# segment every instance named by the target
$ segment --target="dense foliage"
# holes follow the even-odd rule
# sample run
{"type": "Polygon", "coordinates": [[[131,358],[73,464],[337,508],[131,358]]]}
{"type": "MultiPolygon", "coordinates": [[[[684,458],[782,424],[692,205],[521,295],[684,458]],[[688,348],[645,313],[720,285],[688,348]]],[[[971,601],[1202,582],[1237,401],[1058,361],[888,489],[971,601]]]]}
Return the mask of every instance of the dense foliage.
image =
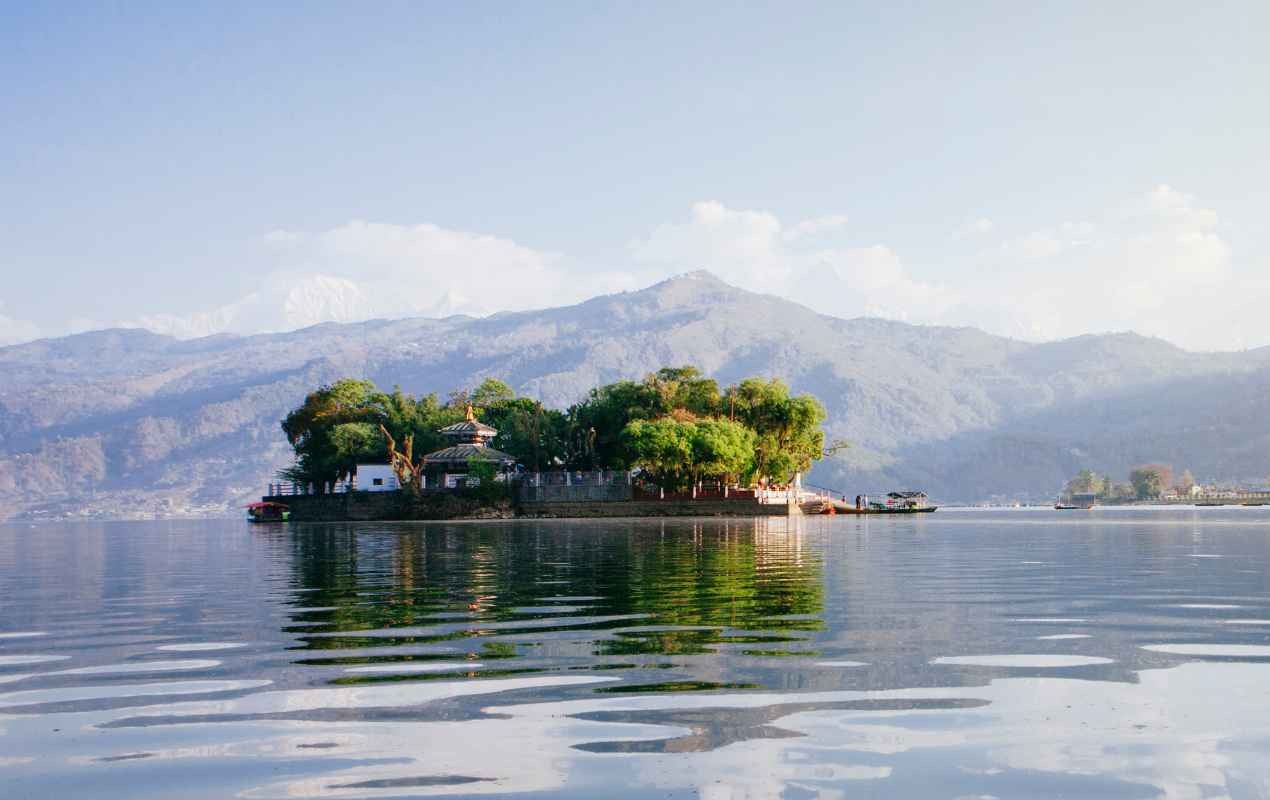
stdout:
{"type": "Polygon", "coordinates": [[[622,445],[655,484],[668,489],[682,489],[706,477],[733,481],[752,473],[755,459],[755,433],[742,424],[724,419],[679,419],[668,416],[652,420],[634,420],[623,428],[622,445]]]}
{"type": "Polygon", "coordinates": [[[1175,484],[1172,467],[1167,464],[1156,463],[1137,466],[1130,471],[1128,482],[1116,482],[1109,475],[1101,476],[1088,469],[1082,470],[1065,485],[1064,496],[1069,498],[1076,494],[1094,494],[1099,501],[1119,503],[1137,500],[1156,500],[1171,488],[1181,493],[1189,492],[1196,482],[1189,471],[1185,469],[1175,484]]]}
{"type": "Polygon", "coordinates": [[[499,431],[491,446],[512,456],[527,469],[642,469],[651,481],[673,490],[703,479],[785,482],[823,456],[825,409],[810,395],[792,396],[782,381],[750,378],[723,390],[692,366],[661,369],[638,382],[626,380],[594,388],[583,401],[562,412],[516,394],[505,382],[489,378],[473,389],[455,392],[443,403],[433,394],[415,398],[398,389],[386,394],[367,381],[343,380],[313,392],[281,422],[297,461],[281,474],[283,478],[320,487],[347,478],[357,463],[386,460],[387,452],[380,425],[399,443],[413,436],[413,451],[418,457],[448,444],[436,430],[462,419],[469,404],[481,420],[499,431]]]}

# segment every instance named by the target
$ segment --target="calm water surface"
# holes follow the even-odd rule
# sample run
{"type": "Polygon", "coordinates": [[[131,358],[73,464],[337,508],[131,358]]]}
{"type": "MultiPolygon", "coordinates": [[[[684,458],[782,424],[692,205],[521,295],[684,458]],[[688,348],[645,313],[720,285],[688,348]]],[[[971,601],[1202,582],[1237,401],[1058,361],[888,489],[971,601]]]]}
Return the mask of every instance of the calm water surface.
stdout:
{"type": "Polygon", "coordinates": [[[1270,508],[1160,510],[941,512],[921,518],[248,526],[237,521],[0,526],[0,795],[6,798],[371,798],[428,796],[793,798],[1270,797],[1270,508]]]}

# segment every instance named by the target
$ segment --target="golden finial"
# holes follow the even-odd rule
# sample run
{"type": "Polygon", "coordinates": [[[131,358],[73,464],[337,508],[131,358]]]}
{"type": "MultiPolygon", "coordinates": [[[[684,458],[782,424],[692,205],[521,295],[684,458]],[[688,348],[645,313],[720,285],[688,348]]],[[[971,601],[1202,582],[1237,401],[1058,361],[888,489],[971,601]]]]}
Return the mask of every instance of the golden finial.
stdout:
{"type": "Polygon", "coordinates": [[[471,422],[476,422],[476,419],[473,407],[470,402],[466,406],[466,421],[471,422]]]}

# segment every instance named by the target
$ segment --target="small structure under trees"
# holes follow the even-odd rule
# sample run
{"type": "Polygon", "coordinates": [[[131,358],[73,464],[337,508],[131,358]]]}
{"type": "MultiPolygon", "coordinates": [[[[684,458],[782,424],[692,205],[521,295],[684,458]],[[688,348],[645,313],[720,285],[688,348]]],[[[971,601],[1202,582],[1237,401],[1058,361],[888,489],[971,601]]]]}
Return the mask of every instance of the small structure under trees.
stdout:
{"type": "Polygon", "coordinates": [[[437,431],[451,441],[451,445],[423,456],[420,466],[428,483],[439,488],[453,488],[462,482],[467,483],[474,474],[481,479],[507,474],[515,470],[516,458],[487,445],[498,434],[497,430],[477,420],[472,405],[466,407],[466,418],[462,421],[442,428],[437,431]]]}

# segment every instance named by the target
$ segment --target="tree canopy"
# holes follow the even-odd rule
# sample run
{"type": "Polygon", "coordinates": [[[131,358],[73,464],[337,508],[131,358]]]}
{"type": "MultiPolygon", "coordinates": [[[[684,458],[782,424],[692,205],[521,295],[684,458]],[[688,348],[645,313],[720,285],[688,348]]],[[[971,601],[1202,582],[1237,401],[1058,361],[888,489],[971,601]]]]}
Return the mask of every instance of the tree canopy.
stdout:
{"type": "Polygon", "coordinates": [[[786,481],[823,456],[825,439],[820,427],[826,416],[823,406],[811,395],[793,396],[781,381],[749,378],[724,390],[693,366],[663,368],[638,381],[624,380],[593,388],[584,400],[563,411],[547,408],[537,400],[518,396],[507,383],[490,377],[474,388],[455,390],[443,404],[434,393],[416,397],[397,389],[384,393],[366,380],[342,380],[314,391],[281,422],[296,455],[295,465],[283,472],[285,478],[321,487],[346,478],[359,462],[387,460],[386,439],[379,426],[398,442],[412,441],[417,457],[447,445],[437,429],[463,419],[469,404],[480,420],[499,431],[490,446],[507,453],[528,469],[623,469],[639,467],[661,485],[675,489],[704,478],[786,481]]]}
{"type": "Polygon", "coordinates": [[[635,420],[627,424],[622,433],[623,445],[630,459],[642,467],[654,482],[666,489],[681,489],[705,477],[736,478],[749,475],[754,467],[755,433],[739,423],[723,419],[682,420],[666,416],[655,420],[635,420]]]}
{"type": "Polygon", "coordinates": [[[1141,500],[1156,499],[1172,484],[1172,467],[1162,464],[1148,464],[1136,467],[1131,470],[1129,477],[1137,498],[1141,500]]]}

